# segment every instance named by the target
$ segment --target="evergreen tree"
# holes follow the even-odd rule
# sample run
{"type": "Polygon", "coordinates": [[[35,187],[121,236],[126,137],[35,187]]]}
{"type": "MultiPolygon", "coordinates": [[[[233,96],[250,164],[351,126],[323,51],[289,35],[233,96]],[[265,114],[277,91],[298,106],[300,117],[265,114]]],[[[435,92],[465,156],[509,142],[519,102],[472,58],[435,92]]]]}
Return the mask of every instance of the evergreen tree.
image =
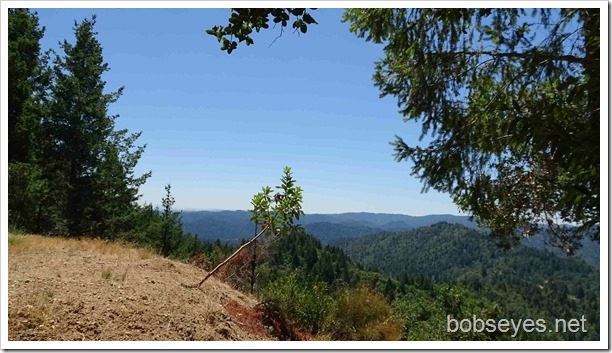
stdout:
{"type": "Polygon", "coordinates": [[[51,195],[62,206],[68,235],[96,234],[110,236],[121,228],[122,219],[130,213],[138,196],[137,190],[150,174],[137,178],[133,178],[133,169],[141,155],[144,147],[138,147],[135,152],[130,151],[139,133],[126,137],[127,131],[114,131],[114,121],[117,117],[108,114],[108,107],[122,95],[123,87],[114,92],[105,93],[105,82],[101,76],[110,69],[103,59],[101,46],[94,31],[95,16],[75,25],[76,44],[65,41],[61,44],[65,56],[56,58],[54,67],[55,83],[52,88],[53,98],[49,117],[43,122],[52,144],[46,155],[48,176],[53,188],[51,195]]]}
{"type": "Polygon", "coordinates": [[[36,134],[40,129],[40,119],[43,107],[41,103],[49,83],[49,71],[47,67],[47,55],[42,54],[39,41],[43,37],[45,29],[39,27],[37,13],[32,13],[27,9],[9,9],[8,17],[9,26],[8,61],[9,65],[8,94],[8,140],[10,148],[8,152],[9,162],[32,162],[36,152],[35,147],[36,134]]]}
{"type": "Polygon", "coordinates": [[[47,66],[48,55],[41,53],[39,40],[43,37],[44,29],[39,27],[37,14],[25,9],[8,9],[8,61],[9,67],[8,90],[8,153],[9,161],[8,168],[9,190],[8,194],[9,206],[9,223],[11,227],[32,231],[39,231],[48,227],[54,213],[44,203],[48,185],[42,175],[40,152],[43,148],[41,144],[41,117],[45,111],[50,72],[47,66]]]}
{"type": "Polygon", "coordinates": [[[172,207],[175,201],[171,194],[171,185],[169,184],[165,186],[166,195],[162,200],[162,205],[163,209],[162,214],[163,222],[160,245],[161,252],[163,256],[170,256],[171,253],[176,252],[180,241],[183,239],[182,226],[180,219],[180,213],[172,211],[172,207]]]}
{"type": "Polygon", "coordinates": [[[96,212],[91,215],[98,225],[94,231],[95,234],[113,238],[127,231],[133,227],[130,219],[137,206],[136,202],[139,198],[138,189],[152,173],[150,172],[138,177],[134,176],[134,169],[144,150],[145,146],[134,147],[134,143],[141,133],[136,133],[126,136],[128,132],[126,129],[113,132],[106,144],[104,152],[101,156],[100,165],[94,177],[94,195],[96,212]]]}

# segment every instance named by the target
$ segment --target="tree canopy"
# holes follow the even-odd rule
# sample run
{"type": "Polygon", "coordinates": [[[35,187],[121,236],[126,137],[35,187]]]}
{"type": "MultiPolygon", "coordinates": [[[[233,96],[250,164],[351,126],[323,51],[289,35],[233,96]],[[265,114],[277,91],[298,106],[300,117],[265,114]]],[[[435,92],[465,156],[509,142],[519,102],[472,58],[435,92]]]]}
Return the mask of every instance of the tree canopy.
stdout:
{"type": "MultiPolygon", "coordinates": [[[[393,143],[396,161],[412,161],[412,174],[422,180],[425,190],[431,188],[450,195],[461,211],[470,214],[504,246],[508,247],[518,243],[520,239],[544,231],[550,235],[549,242],[571,254],[586,235],[599,240],[600,170],[599,166],[600,128],[600,58],[599,47],[600,9],[502,9],[346,9],[343,19],[357,36],[384,45],[385,56],[375,64],[373,79],[382,96],[394,96],[404,121],[416,121],[422,125],[421,144],[409,145],[398,135],[393,143]]],[[[231,53],[242,40],[252,44],[251,29],[266,28],[267,18],[282,18],[281,29],[289,24],[289,17],[294,16],[293,28],[306,9],[232,9],[228,27],[216,26],[207,32],[222,42],[222,50],[231,53]]],[[[317,22],[309,15],[312,21],[299,23],[299,27],[317,22]]]]}

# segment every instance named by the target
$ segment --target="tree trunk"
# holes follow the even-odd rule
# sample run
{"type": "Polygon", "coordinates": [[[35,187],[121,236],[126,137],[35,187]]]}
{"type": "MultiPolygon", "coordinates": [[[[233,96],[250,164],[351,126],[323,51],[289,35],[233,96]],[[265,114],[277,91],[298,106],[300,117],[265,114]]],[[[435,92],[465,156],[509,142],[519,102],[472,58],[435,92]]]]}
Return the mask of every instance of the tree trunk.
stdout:
{"type": "MultiPolygon", "coordinates": [[[[251,270],[250,287],[250,291],[252,295],[254,293],[254,289],[256,277],[256,271],[257,251],[257,242],[255,239],[253,246],[253,252],[251,262],[251,270]]],[[[256,235],[258,226],[256,222],[255,226],[255,230],[254,234],[256,235]]]]}
{"type": "Polygon", "coordinates": [[[268,229],[269,225],[266,224],[258,234],[254,236],[251,240],[244,244],[225,260],[223,261],[215,267],[212,271],[208,273],[205,277],[197,286],[198,287],[199,287],[210,277],[215,273],[223,266],[227,263],[245,248],[257,240],[258,236],[259,237],[268,229]]]}

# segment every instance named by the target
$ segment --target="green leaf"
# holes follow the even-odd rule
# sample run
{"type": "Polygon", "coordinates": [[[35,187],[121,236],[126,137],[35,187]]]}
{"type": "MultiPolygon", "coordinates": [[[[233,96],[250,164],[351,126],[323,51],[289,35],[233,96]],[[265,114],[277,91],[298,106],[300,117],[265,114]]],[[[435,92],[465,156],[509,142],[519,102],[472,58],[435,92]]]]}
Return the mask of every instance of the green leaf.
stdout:
{"type": "Polygon", "coordinates": [[[303,16],[303,19],[306,24],[310,24],[317,23],[311,15],[307,13],[306,12],[303,16]]]}

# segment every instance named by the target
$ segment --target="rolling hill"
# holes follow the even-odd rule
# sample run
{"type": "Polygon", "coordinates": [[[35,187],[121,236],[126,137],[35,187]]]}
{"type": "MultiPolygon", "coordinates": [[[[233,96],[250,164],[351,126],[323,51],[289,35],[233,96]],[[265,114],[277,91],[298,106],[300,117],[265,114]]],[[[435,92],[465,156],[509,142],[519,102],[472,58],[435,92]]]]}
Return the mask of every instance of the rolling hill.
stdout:
{"type": "MultiPolygon", "coordinates": [[[[478,229],[477,225],[466,216],[446,215],[411,216],[398,214],[351,212],[352,213],[329,214],[306,214],[297,222],[304,225],[308,233],[319,239],[323,245],[335,245],[347,239],[353,239],[385,232],[401,232],[442,222],[462,225],[470,229],[478,229]]],[[[197,235],[199,239],[212,242],[218,239],[222,242],[234,244],[253,235],[254,227],[250,220],[251,214],[246,211],[186,211],[182,212],[183,229],[187,232],[197,235]]],[[[576,257],[583,259],[595,266],[599,266],[600,256],[600,243],[585,239],[583,243],[583,247],[576,252],[576,257]]],[[[546,250],[560,257],[567,256],[559,249],[546,246],[544,234],[539,234],[528,239],[523,239],[523,244],[529,247],[546,250]]]]}
{"type": "Polygon", "coordinates": [[[583,314],[587,315],[594,331],[599,331],[599,269],[578,257],[566,257],[552,256],[548,250],[526,246],[519,246],[509,251],[502,250],[483,232],[455,224],[438,223],[433,225],[403,232],[388,232],[342,241],[338,246],[355,261],[367,269],[374,270],[409,281],[424,278],[435,283],[456,282],[465,283],[485,297],[502,305],[505,313],[516,318],[535,317],[550,318],[579,317],[583,314]]]}
{"type": "MultiPolygon", "coordinates": [[[[305,226],[308,232],[321,240],[323,244],[334,244],[342,239],[357,238],[386,231],[402,231],[433,224],[439,222],[458,223],[469,227],[476,228],[475,224],[469,221],[467,216],[443,215],[411,216],[398,214],[355,212],[350,213],[330,214],[306,214],[297,222],[305,226]]],[[[202,240],[214,241],[218,239],[224,242],[235,243],[242,239],[248,238],[254,233],[254,227],[250,220],[251,214],[246,211],[185,211],[181,213],[184,231],[197,235],[202,240]]]]}

